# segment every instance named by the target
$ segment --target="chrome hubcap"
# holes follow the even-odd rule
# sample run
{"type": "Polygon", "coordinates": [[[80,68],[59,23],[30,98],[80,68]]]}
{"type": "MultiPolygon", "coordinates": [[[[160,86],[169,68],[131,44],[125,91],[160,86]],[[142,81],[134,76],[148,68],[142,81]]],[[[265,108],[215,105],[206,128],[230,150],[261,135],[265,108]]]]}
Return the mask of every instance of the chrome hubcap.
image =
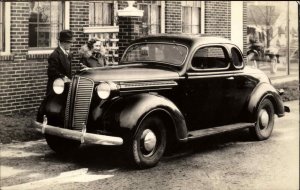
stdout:
{"type": "Polygon", "coordinates": [[[265,110],[261,110],[259,118],[260,125],[262,129],[267,128],[267,127],[269,123],[269,115],[267,111],[265,110]]]}
{"type": "Polygon", "coordinates": [[[143,133],[141,139],[143,140],[144,144],[143,144],[146,151],[150,152],[153,151],[156,145],[157,141],[156,137],[154,133],[154,132],[149,129],[146,129],[143,133]]]}

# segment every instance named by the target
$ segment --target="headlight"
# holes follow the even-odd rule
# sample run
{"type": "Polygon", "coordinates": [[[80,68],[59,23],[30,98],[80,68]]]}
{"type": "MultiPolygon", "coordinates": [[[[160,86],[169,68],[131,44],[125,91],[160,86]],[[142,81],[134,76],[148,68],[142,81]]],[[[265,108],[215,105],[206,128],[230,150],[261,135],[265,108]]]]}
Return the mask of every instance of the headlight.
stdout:
{"type": "Polygon", "coordinates": [[[53,89],[56,94],[62,94],[64,90],[64,86],[65,84],[63,80],[64,79],[59,78],[57,79],[53,82],[53,89]]]}
{"type": "Polygon", "coordinates": [[[112,95],[110,94],[115,94],[117,93],[117,89],[118,89],[116,84],[112,82],[103,82],[99,84],[96,88],[97,93],[100,98],[102,99],[106,99],[110,97],[112,95]]]}

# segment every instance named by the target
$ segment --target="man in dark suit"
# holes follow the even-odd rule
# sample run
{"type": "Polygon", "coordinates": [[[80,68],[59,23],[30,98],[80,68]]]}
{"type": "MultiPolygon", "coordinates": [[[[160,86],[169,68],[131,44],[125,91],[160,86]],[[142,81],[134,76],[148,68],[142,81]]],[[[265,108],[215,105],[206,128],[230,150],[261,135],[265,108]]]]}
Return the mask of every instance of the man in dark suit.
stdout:
{"type": "Polygon", "coordinates": [[[72,76],[72,72],[71,61],[72,57],[70,52],[70,48],[72,44],[75,40],[73,37],[73,32],[70,30],[62,30],[59,35],[59,45],[51,54],[48,59],[48,71],[47,69],[48,78],[47,89],[46,94],[49,95],[49,93],[53,91],[52,87],[54,80],[58,78],[62,78],[65,82],[70,80],[72,76]]]}

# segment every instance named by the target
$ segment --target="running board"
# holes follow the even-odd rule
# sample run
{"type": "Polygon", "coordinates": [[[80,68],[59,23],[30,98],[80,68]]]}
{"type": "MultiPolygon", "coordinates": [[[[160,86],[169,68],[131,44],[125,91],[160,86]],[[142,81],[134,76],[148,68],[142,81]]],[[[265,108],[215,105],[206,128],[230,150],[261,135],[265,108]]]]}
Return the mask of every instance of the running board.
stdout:
{"type": "Polygon", "coordinates": [[[208,136],[222,133],[236,130],[241,129],[252,127],[254,127],[254,123],[238,123],[234,124],[221,126],[205,129],[198,130],[194,131],[190,131],[188,134],[188,140],[191,140],[199,138],[208,136]]]}

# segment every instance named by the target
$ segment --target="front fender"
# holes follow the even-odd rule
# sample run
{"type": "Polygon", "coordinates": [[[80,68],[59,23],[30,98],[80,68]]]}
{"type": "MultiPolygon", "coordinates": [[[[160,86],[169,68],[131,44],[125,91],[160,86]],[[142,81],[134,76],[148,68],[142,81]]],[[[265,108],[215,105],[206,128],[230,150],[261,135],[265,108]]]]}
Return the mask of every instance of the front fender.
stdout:
{"type": "Polygon", "coordinates": [[[267,83],[262,83],[256,87],[253,91],[250,97],[250,99],[248,105],[248,110],[252,116],[253,115],[256,113],[256,112],[258,108],[259,104],[263,99],[268,98],[270,99],[273,104],[275,111],[276,114],[280,117],[284,116],[284,106],[280,96],[277,91],[271,84],[267,83]]]}
{"type": "Polygon", "coordinates": [[[182,114],[175,104],[166,98],[158,95],[143,93],[144,94],[139,94],[120,98],[114,102],[110,109],[106,114],[114,115],[114,118],[118,124],[120,128],[129,129],[134,132],[139,123],[147,113],[157,110],[162,110],[171,116],[175,129],[177,138],[182,140],[186,139],[187,135],[187,129],[186,125],[185,120],[182,114]]]}
{"type": "Polygon", "coordinates": [[[48,120],[48,124],[56,126],[63,126],[64,120],[65,109],[67,96],[66,93],[64,93],[60,95],[50,95],[45,97],[40,106],[37,115],[37,120],[38,122],[42,122],[43,120],[43,115],[46,115],[48,120]]]}

